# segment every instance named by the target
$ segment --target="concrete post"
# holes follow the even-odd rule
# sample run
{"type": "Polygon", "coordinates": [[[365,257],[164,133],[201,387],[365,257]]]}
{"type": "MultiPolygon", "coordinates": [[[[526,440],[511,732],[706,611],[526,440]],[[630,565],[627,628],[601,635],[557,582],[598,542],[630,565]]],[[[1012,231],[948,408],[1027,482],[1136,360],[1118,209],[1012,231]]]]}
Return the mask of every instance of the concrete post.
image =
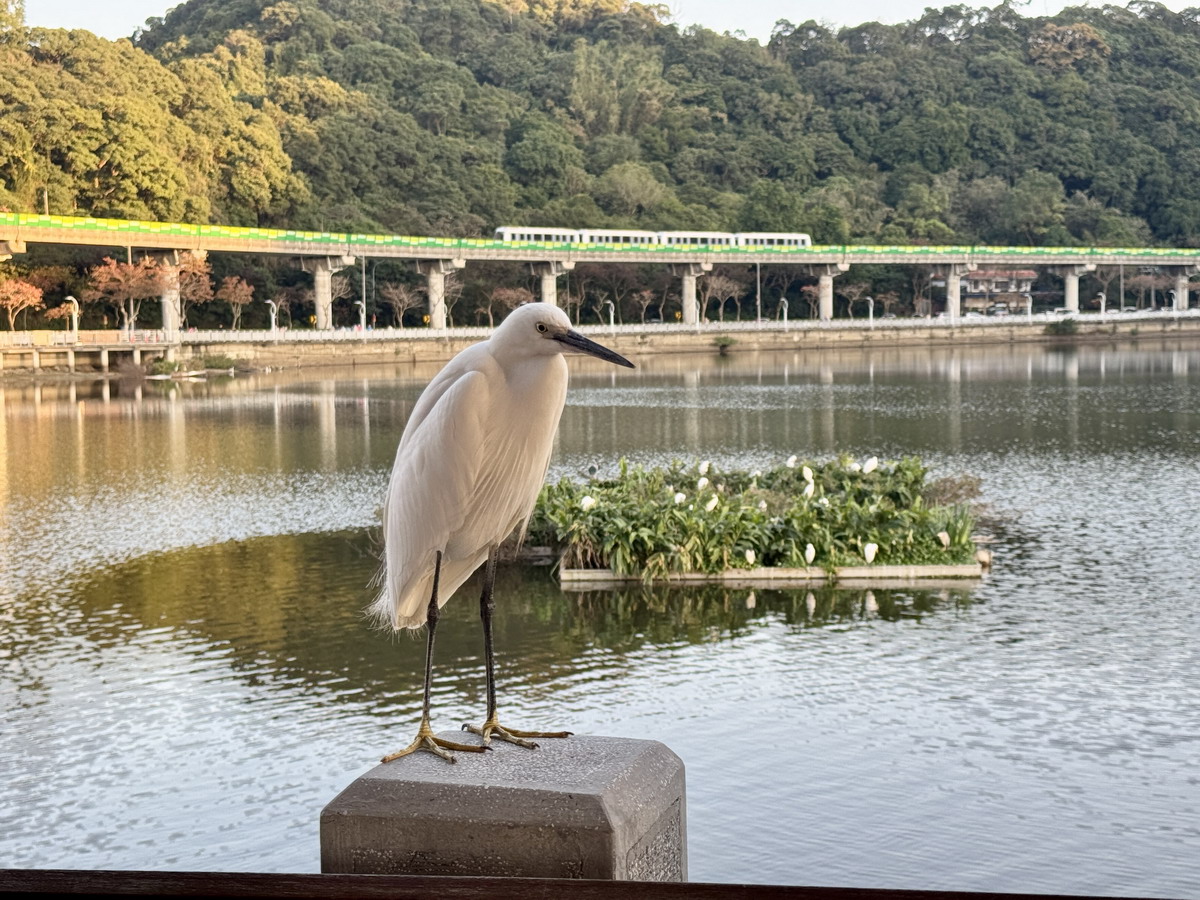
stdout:
{"type": "Polygon", "coordinates": [[[1079,312],[1079,300],[1078,289],[1079,277],[1083,274],[1095,271],[1096,263],[1089,263],[1077,265],[1053,266],[1047,268],[1051,273],[1064,278],[1064,307],[1074,313],[1079,312]]]}
{"type": "Polygon", "coordinates": [[[66,353],[67,357],[68,370],[72,373],[76,372],[76,355],[74,349],[67,349],[66,353]]]}
{"type": "Polygon", "coordinates": [[[416,262],[417,271],[426,278],[428,302],[429,327],[439,329],[447,327],[447,314],[445,302],[445,277],[448,273],[465,267],[465,259],[450,259],[420,260],[416,262]]]}
{"type": "Polygon", "coordinates": [[[99,352],[99,365],[102,372],[108,372],[110,367],[109,352],[106,348],[102,348],[99,352]]]}
{"type": "Polygon", "coordinates": [[[315,308],[316,330],[328,330],[332,328],[332,275],[344,268],[354,264],[356,258],[352,256],[311,257],[305,261],[311,264],[314,280],[315,308]]]}
{"type": "Polygon", "coordinates": [[[820,265],[810,267],[811,272],[818,277],[819,321],[831,321],[833,317],[833,278],[849,270],[849,263],[837,263],[836,264],[820,265]]]}
{"type": "MultiPolygon", "coordinates": [[[[324,808],[320,821],[321,866],[323,873],[565,878],[682,882],[687,876],[684,764],[661,742],[576,735],[568,739],[543,741],[536,751],[496,742],[490,754],[460,753],[454,766],[428,753],[418,753],[378,766],[356,780],[324,808]]],[[[459,742],[467,739],[458,731],[442,736],[459,742]]]]}
{"type": "Polygon", "coordinates": [[[696,290],[698,276],[712,270],[712,263],[707,262],[691,263],[669,264],[669,270],[671,274],[681,278],[681,292],[682,322],[686,325],[696,325],[699,320],[696,290]]]}
{"type": "Polygon", "coordinates": [[[540,278],[540,297],[542,302],[557,306],[557,277],[571,270],[575,267],[574,261],[552,261],[530,264],[531,271],[540,278]]]}

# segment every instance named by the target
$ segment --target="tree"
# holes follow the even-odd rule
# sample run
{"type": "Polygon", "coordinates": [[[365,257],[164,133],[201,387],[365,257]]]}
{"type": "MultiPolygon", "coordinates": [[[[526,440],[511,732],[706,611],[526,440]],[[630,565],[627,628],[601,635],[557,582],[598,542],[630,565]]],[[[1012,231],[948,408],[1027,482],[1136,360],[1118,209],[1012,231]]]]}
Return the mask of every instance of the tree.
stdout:
{"type": "Polygon", "coordinates": [[[523,287],[510,288],[506,287],[497,287],[486,293],[484,308],[487,318],[489,327],[494,327],[493,308],[498,306],[501,310],[512,310],[524,304],[534,302],[534,296],[531,291],[523,287]]]}
{"type": "Polygon", "coordinates": [[[856,282],[842,285],[838,292],[846,299],[848,312],[850,318],[854,318],[854,306],[864,298],[871,286],[865,282],[856,282]]]}
{"type": "Polygon", "coordinates": [[[112,305],[123,322],[123,327],[129,331],[135,328],[141,304],[146,299],[161,296],[165,287],[165,280],[162,270],[151,257],[147,256],[135,263],[124,263],[105,257],[101,264],[88,271],[88,286],[82,292],[84,302],[106,302],[112,305]]]}
{"type": "Polygon", "coordinates": [[[424,290],[407,284],[392,282],[385,282],[380,288],[380,293],[392,309],[394,322],[397,328],[403,328],[403,319],[406,311],[419,307],[423,301],[424,290]]]}
{"type": "Polygon", "coordinates": [[[648,167],[641,163],[627,162],[613,166],[598,179],[596,187],[596,198],[604,209],[616,216],[633,218],[651,210],[665,200],[669,193],[667,188],[656,179],[648,167]]]}
{"type": "Polygon", "coordinates": [[[192,306],[210,302],[214,296],[211,278],[211,267],[205,254],[186,251],[179,256],[179,282],[181,317],[182,324],[186,327],[188,320],[188,311],[192,306]]]}
{"type": "Polygon", "coordinates": [[[895,291],[887,291],[880,294],[876,299],[881,304],[884,315],[894,315],[895,311],[900,306],[900,295],[895,291]]]}
{"type": "Polygon", "coordinates": [[[464,285],[457,271],[450,271],[445,274],[443,297],[445,305],[447,324],[453,325],[452,311],[462,297],[464,290],[464,285]]]}
{"type": "Polygon", "coordinates": [[[720,322],[724,320],[724,305],[727,300],[734,300],[737,310],[737,315],[740,320],[740,299],[745,295],[747,287],[741,282],[722,273],[713,273],[703,280],[703,308],[707,309],[708,301],[716,300],[718,304],[718,314],[720,322]]]}
{"type": "Polygon", "coordinates": [[[245,306],[252,302],[254,287],[239,276],[227,276],[222,281],[221,286],[216,293],[216,298],[229,304],[232,316],[231,328],[236,331],[240,326],[240,320],[245,306]]]}
{"type": "Polygon", "coordinates": [[[47,309],[43,312],[43,317],[49,321],[64,320],[64,326],[68,328],[70,327],[65,320],[70,320],[73,310],[71,304],[63,304],[58,306],[47,309]]]}
{"type": "Polygon", "coordinates": [[[809,318],[814,319],[818,318],[819,314],[819,305],[820,301],[819,286],[810,284],[802,286],[800,291],[802,299],[808,304],[809,310],[809,318]]]}
{"type": "Polygon", "coordinates": [[[330,325],[332,328],[333,323],[332,308],[340,300],[346,299],[353,295],[354,292],[350,278],[344,275],[333,275],[330,282],[331,310],[331,318],[330,325]]]}
{"type": "Polygon", "coordinates": [[[639,309],[641,322],[645,325],[647,311],[649,307],[659,300],[658,296],[656,292],[651,290],[643,290],[636,292],[633,296],[633,300],[639,309]]]}
{"type": "Polygon", "coordinates": [[[8,41],[11,35],[23,30],[25,21],[24,0],[0,0],[0,44],[8,41]]]}
{"type": "Polygon", "coordinates": [[[0,282],[0,308],[4,309],[8,322],[9,331],[15,330],[15,319],[20,312],[30,309],[40,309],[45,307],[42,301],[43,293],[41,289],[25,281],[17,279],[8,279],[0,282]]]}

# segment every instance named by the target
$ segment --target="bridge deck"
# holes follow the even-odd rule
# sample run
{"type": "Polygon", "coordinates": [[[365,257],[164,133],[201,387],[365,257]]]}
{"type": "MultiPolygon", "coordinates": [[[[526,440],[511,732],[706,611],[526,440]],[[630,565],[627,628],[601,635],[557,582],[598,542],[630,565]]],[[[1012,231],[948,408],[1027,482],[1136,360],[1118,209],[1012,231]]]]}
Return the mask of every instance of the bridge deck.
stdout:
{"type": "Polygon", "coordinates": [[[147,249],[195,250],[284,255],[296,257],[355,256],[425,259],[502,260],[534,262],[611,262],[781,264],[919,264],[983,266],[990,265],[1134,265],[1189,266],[1200,264],[1200,249],[1166,248],[1100,248],[890,245],[819,245],[807,247],[646,246],[617,249],[609,245],[577,243],[539,242],[305,231],[42,215],[2,212],[0,216],[0,240],[19,252],[22,243],[49,243],[147,249]]]}

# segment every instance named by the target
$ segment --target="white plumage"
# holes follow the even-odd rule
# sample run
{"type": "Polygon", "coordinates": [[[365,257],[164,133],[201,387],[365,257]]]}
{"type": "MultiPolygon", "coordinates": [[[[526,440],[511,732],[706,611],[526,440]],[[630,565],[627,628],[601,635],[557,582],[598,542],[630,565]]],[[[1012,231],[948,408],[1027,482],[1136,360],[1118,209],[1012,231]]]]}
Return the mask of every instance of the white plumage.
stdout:
{"type": "MultiPolygon", "coordinates": [[[[535,303],[516,308],[487,340],[463,350],[448,363],[422,393],[405,428],[396,455],[384,507],[384,558],[380,593],[368,610],[375,620],[396,629],[417,628],[428,622],[437,557],[441,553],[437,600],[439,608],[531,514],[548,467],[567,390],[568,374],[563,352],[583,352],[628,367],[629,361],[574,331],[566,314],[553,305],[535,303]]],[[[490,614],[485,617],[486,637],[490,654],[490,614]]],[[[432,626],[426,680],[428,685],[432,653],[432,626]]]]}

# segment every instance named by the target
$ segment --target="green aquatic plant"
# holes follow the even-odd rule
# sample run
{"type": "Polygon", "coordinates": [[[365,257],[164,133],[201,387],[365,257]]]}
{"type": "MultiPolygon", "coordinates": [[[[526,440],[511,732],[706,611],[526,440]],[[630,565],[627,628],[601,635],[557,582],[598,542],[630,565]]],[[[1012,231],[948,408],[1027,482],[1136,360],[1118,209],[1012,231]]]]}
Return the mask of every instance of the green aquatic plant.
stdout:
{"type": "Polygon", "coordinates": [[[564,479],[543,489],[529,527],[529,541],[557,547],[566,568],[609,568],[621,575],[637,574],[648,581],[674,573],[697,572],[713,573],[736,568],[818,566],[828,570],[847,565],[909,565],[970,563],[974,556],[974,517],[967,503],[931,504],[926,495],[933,489],[921,460],[911,457],[883,464],[873,457],[862,464],[845,455],[827,462],[790,460],[768,471],[721,470],[705,461],[648,469],[620,461],[615,478],[564,479]]]}

